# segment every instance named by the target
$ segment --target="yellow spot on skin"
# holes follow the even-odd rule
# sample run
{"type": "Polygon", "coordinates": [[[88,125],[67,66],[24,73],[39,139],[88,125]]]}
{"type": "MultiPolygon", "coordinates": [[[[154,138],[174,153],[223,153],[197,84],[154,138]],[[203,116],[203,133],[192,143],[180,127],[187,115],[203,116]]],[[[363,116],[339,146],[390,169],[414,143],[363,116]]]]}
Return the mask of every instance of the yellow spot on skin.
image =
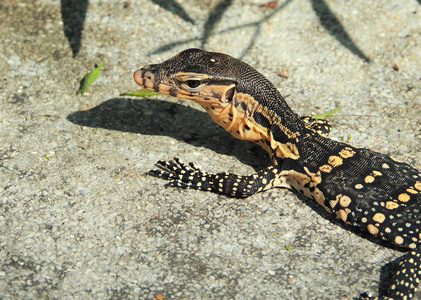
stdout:
{"type": "Polygon", "coordinates": [[[345,222],[346,222],[348,214],[350,210],[348,209],[341,209],[336,212],[338,218],[345,222]]]}
{"type": "Polygon", "coordinates": [[[379,176],[383,175],[381,172],[374,170],[373,173],[374,176],[379,176]]]}
{"type": "Polygon", "coordinates": [[[336,206],[339,201],[337,199],[335,200],[331,200],[329,201],[329,205],[333,208],[336,206]]]}
{"type": "Polygon", "coordinates": [[[395,202],[391,201],[387,201],[386,204],[386,208],[389,209],[394,209],[399,207],[399,204],[395,202]]]}
{"type": "Polygon", "coordinates": [[[421,191],[421,181],[417,181],[414,186],[415,188],[416,189],[420,191],[421,191]]]}
{"type": "Polygon", "coordinates": [[[323,166],[319,167],[319,170],[323,172],[327,173],[331,172],[332,168],[330,165],[321,165],[323,166]]]}
{"type": "Polygon", "coordinates": [[[316,187],[321,181],[321,177],[320,172],[314,173],[310,172],[307,167],[304,167],[304,173],[297,172],[293,170],[285,170],[281,172],[279,176],[284,176],[285,180],[285,185],[289,185],[297,190],[302,190],[304,196],[308,198],[314,198],[318,204],[322,205],[328,212],[331,209],[325,205],[325,198],[321,190],[316,187]]]}
{"type": "Polygon", "coordinates": [[[410,200],[410,196],[409,195],[405,193],[401,193],[398,197],[398,200],[402,202],[406,202],[410,200]]]}
{"type": "Polygon", "coordinates": [[[347,196],[343,195],[345,196],[340,197],[339,202],[342,207],[349,207],[347,206],[351,203],[351,199],[347,196]]]}
{"type": "Polygon", "coordinates": [[[363,187],[363,185],[361,184],[356,184],[355,187],[357,189],[362,189],[363,187]]]}
{"type": "Polygon", "coordinates": [[[390,167],[387,163],[383,163],[382,166],[383,169],[389,169],[390,167]]]}
{"type": "Polygon", "coordinates": [[[412,243],[408,245],[409,248],[416,249],[417,247],[416,243],[412,243]]]}
{"type": "Polygon", "coordinates": [[[377,235],[379,232],[378,228],[371,224],[370,223],[367,227],[368,232],[373,235],[377,235]]]}
{"type": "Polygon", "coordinates": [[[372,217],[373,221],[380,223],[383,223],[385,219],[386,218],[384,214],[380,213],[376,213],[373,217],[373,219],[372,217]]]}
{"type": "Polygon", "coordinates": [[[399,245],[403,244],[403,238],[400,236],[396,236],[394,240],[394,243],[399,245]]]}
{"type": "Polygon", "coordinates": [[[328,162],[332,167],[336,167],[341,165],[343,163],[343,159],[341,157],[337,156],[330,156],[328,160],[328,162]]]}
{"type": "Polygon", "coordinates": [[[364,180],[365,183],[372,183],[374,180],[375,179],[374,176],[370,175],[367,175],[364,180]]]}
{"type": "Polygon", "coordinates": [[[411,194],[417,194],[420,193],[414,190],[414,189],[408,188],[406,191],[411,194]]]}
{"type": "Polygon", "coordinates": [[[355,151],[351,148],[349,147],[347,147],[343,149],[339,152],[339,155],[343,158],[349,158],[355,155],[355,151]]]}
{"type": "MultiPolygon", "coordinates": [[[[270,149],[275,149],[276,157],[286,158],[297,159],[299,158],[299,153],[298,149],[295,144],[288,142],[284,144],[279,142],[275,140],[272,134],[272,132],[271,131],[269,135],[270,137],[270,149]]],[[[271,152],[274,150],[270,150],[271,152]]]]}

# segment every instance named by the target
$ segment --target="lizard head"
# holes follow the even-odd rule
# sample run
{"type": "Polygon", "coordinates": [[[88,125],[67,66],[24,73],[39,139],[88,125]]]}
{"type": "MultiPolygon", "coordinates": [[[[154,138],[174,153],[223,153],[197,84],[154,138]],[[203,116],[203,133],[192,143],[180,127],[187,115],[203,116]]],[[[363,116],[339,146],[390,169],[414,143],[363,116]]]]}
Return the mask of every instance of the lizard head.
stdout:
{"type": "Polygon", "coordinates": [[[254,91],[255,79],[265,78],[247,64],[225,54],[205,51],[198,49],[188,49],[159,64],[148,65],[134,72],[134,79],[137,84],[144,88],[175,97],[195,101],[205,109],[214,121],[236,137],[248,140],[261,140],[261,134],[249,134],[254,130],[247,130],[253,127],[250,123],[250,116],[259,104],[255,101],[247,101],[248,97],[244,97],[244,91],[254,91]],[[252,78],[251,83],[246,82],[247,78],[252,78]]]}
{"type": "Polygon", "coordinates": [[[289,115],[292,123],[298,123],[297,118],[292,112],[276,88],[261,74],[249,65],[226,54],[205,51],[198,49],[187,49],[175,56],[159,64],[148,65],[134,72],[134,79],[137,84],[144,88],[158,92],[162,94],[195,101],[205,109],[214,121],[234,136],[240,139],[264,143],[263,147],[270,148],[265,141],[271,140],[269,132],[275,123],[281,125],[284,116],[289,115]]]}
{"type": "Polygon", "coordinates": [[[225,54],[209,52],[198,49],[188,49],[175,56],[159,64],[148,65],[138,70],[134,74],[134,79],[137,84],[144,88],[158,92],[163,94],[185,99],[193,100],[202,105],[224,103],[232,101],[237,83],[237,79],[232,67],[237,60],[225,54]]]}

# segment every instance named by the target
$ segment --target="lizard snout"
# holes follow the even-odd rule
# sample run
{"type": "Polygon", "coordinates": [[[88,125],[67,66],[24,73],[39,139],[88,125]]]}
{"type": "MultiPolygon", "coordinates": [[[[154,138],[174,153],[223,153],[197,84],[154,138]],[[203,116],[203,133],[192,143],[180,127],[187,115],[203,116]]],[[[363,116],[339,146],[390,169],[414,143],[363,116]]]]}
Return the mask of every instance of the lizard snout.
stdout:
{"type": "Polygon", "coordinates": [[[146,66],[142,68],[135,71],[133,75],[134,79],[135,82],[140,86],[144,88],[151,89],[153,88],[154,84],[154,78],[155,78],[154,74],[150,71],[149,72],[150,66],[146,66]]]}

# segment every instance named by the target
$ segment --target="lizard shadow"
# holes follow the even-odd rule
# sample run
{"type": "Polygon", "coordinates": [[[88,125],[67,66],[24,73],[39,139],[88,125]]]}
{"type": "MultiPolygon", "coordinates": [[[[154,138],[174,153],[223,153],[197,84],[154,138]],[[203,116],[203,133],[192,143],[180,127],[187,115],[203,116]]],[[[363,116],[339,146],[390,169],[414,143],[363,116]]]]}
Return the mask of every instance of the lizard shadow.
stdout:
{"type": "MultiPolygon", "coordinates": [[[[256,170],[260,170],[269,164],[267,153],[258,146],[252,143],[236,139],[214,123],[206,113],[182,104],[183,100],[177,100],[170,102],[145,98],[134,100],[130,98],[112,98],[89,110],[77,111],[68,115],[66,119],[75,124],[95,128],[101,128],[144,135],[168,136],[187,143],[197,147],[205,147],[217,153],[236,157],[241,162],[251,166],[256,170]]],[[[385,242],[342,222],[314,201],[305,197],[297,192],[293,192],[297,198],[325,219],[342,228],[382,246],[403,252],[405,250],[385,242]]],[[[386,291],[384,287],[389,286],[400,257],[393,261],[388,263],[381,268],[380,275],[379,295],[385,295],[386,291]]],[[[161,157],[166,160],[172,157],[161,157]]]]}
{"type": "MultiPolygon", "coordinates": [[[[178,140],[183,141],[196,147],[205,147],[217,153],[235,157],[243,163],[252,166],[255,170],[262,169],[270,163],[266,152],[258,146],[252,143],[236,139],[213,122],[207,113],[195,109],[184,105],[179,99],[177,103],[145,98],[135,100],[128,98],[112,98],[89,110],[77,111],[68,115],[67,119],[71,122],[78,125],[96,128],[100,128],[145,135],[168,136],[178,140]]],[[[162,157],[162,159],[169,159],[173,157],[162,157]]]]}

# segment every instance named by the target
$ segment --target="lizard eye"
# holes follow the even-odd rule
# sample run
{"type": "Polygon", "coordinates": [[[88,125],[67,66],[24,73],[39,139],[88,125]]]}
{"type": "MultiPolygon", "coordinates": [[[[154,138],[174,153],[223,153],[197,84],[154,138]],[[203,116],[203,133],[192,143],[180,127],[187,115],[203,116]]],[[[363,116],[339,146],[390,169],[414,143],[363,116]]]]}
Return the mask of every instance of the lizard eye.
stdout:
{"type": "Polygon", "coordinates": [[[198,87],[201,83],[201,81],[197,80],[188,80],[186,83],[186,84],[188,87],[193,89],[198,87]]]}
{"type": "Polygon", "coordinates": [[[201,91],[204,87],[205,86],[205,82],[195,79],[190,79],[192,80],[187,80],[181,83],[180,87],[183,89],[187,90],[189,92],[197,92],[201,91]]]}

